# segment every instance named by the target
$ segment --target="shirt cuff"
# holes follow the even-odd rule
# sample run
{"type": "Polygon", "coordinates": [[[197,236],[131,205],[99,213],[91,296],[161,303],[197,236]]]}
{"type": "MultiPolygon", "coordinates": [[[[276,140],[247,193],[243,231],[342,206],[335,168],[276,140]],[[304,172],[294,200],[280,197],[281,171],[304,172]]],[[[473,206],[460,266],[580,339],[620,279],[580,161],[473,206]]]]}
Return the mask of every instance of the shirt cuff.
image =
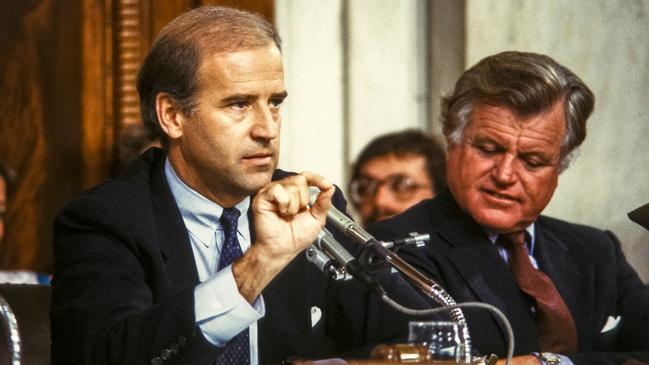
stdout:
{"type": "Polygon", "coordinates": [[[204,335],[211,343],[217,346],[223,346],[232,338],[265,315],[265,305],[261,295],[255,300],[252,306],[239,294],[230,266],[221,270],[204,282],[199,285],[194,289],[196,322],[204,335]]]}

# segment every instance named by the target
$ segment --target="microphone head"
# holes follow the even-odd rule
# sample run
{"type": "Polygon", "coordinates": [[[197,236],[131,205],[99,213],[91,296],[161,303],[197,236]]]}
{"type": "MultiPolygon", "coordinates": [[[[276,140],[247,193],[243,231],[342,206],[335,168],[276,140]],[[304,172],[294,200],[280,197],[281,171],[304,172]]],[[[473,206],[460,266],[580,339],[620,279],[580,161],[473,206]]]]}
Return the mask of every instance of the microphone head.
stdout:
{"type": "Polygon", "coordinates": [[[317,198],[320,193],[320,189],[316,187],[312,186],[310,186],[309,189],[310,197],[309,204],[312,205],[314,204],[317,198]]]}
{"type": "MultiPolygon", "coordinates": [[[[347,226],[354,223],[352,220],[333,206],[331,206],[327,214],[327,221],[335,227],[340,230],[344,232],[347,226]]],[[[309,204],[312,206],[320,193],[320,189],[316,187],[309,187],[310,195],[310,200],[309,204]]]]}

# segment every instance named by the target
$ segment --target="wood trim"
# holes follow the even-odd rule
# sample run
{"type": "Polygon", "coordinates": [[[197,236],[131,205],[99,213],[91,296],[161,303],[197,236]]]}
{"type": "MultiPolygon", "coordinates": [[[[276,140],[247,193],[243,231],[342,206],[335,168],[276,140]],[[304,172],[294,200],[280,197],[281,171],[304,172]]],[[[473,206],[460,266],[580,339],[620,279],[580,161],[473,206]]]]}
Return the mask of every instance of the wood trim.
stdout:
{"type": "Polygon", "coordinates": [[[113,50],[112,43],[111,0],[104,0],[103,6],[98,6],[97,1],[89,0],[84,0],[82,4],[83,8],[82,21],[82,62],[83,68],[81,78],[81,122],[82,140],[81,144],[82,164],[81,183],[83,187],[88,187],[101,181],[108,176],[109,167],[112,161],[112,148],[114,140],[114,128],[112,106],[112,98],[113,80],[111,71],[113,50]]]}
{"type": "Polygon", "coordinates": [[[117,125],[115,129],[117,138],[114,148],[114,159],[111,172],[116,175],[133,159],[137,156],[148,139],[141,121],[140,112],[139,97],[136,86],[138,71],[150,43],[151,3],[146,0],[117,0],[115,4],[114,21],[115,28],[114,41],[115,54],[114,59],[115,84],[114,93],[114,109],[117,125]]]}

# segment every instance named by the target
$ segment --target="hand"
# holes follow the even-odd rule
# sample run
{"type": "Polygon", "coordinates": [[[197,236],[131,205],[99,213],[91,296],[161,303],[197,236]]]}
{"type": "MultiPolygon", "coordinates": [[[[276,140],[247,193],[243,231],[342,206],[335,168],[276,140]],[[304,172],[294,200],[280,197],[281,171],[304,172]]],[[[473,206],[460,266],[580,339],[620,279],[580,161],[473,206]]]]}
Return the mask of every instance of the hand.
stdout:
{"type": "MultiPolygon", "coordinates": [[[[541,363],[538,359],[538,358],[532,355],[525,355],[523,356],[519,356],[513,357],[511,362],[509,363],[512,365],[540,365],[541,363]]],[[[505,365],[505,359],[499,359],[496,364],[499,365],[505,365]]]]}
{"type": "Polygon", "coordinates": [[[286,264],[313,242],[325,224],[327,212],[331,204],[331,198],[335,190],[333,184],[319,175],[308,172],[304,172],[272,183],[263,188],[256,196],[252,204],[255,225],[256,245],[263,247],[267,254],[275,260],[285,261],[286,264]],[[322,191],[311,208],[308,204],[310,199],[309,186],[316,186],[322,191]]]}
{"type": "Polygon", "coordinates": [[[240,293],[251,303],[274,277],[299,253],[310,245],[324,226],[335,188],[333,184],[319,175],[308,172],[304,172],[272,183],[261,189],[255,197],[251,207],[254,219],[255,242],[247,252],[233,264],[232,271],[240,293]],[[308,204],[310,199],[309,186],[318,187],[321,191],[317,199],[310,208],[308,204]]]}

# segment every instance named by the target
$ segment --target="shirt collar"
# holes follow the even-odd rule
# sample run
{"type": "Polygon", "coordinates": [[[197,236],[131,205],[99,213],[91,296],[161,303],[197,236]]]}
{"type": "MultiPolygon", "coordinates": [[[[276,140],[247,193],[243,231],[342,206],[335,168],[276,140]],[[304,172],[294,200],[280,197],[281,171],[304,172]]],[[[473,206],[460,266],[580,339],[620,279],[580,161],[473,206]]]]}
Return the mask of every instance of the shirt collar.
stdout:
{"type": "MultiPolygon", "coordinates": [[[[168,158],[165,162],[165,173],[170,189],[178,207],[186,227],[190,231],[204,244],[209,246],[213,242],[214,232],[221,228],[220,221],[220,217],[223,211],[223,207],[205,197],[185,184],[178,176],[175,172],[168,158]]],[[[248,224],[247,213],[250,203],[250,197],[248,197],[235,206],[241,213],[239,219],[238,232],[245,235],[248,229],[248,224]]]]}
{"type": "MultiPolygon", "coordinates": [[[[530,252],[530,254],[534,254],[535,240],[535,223],[531,223],[525,230],[529,235],[530,239],[528,243],[528,252],[530,252]]],[[[489,230],[485,228],[484,228],[491,242],[495,244],[496,241],[498,237],[498,233],[494,233],[489,230]]]]}

